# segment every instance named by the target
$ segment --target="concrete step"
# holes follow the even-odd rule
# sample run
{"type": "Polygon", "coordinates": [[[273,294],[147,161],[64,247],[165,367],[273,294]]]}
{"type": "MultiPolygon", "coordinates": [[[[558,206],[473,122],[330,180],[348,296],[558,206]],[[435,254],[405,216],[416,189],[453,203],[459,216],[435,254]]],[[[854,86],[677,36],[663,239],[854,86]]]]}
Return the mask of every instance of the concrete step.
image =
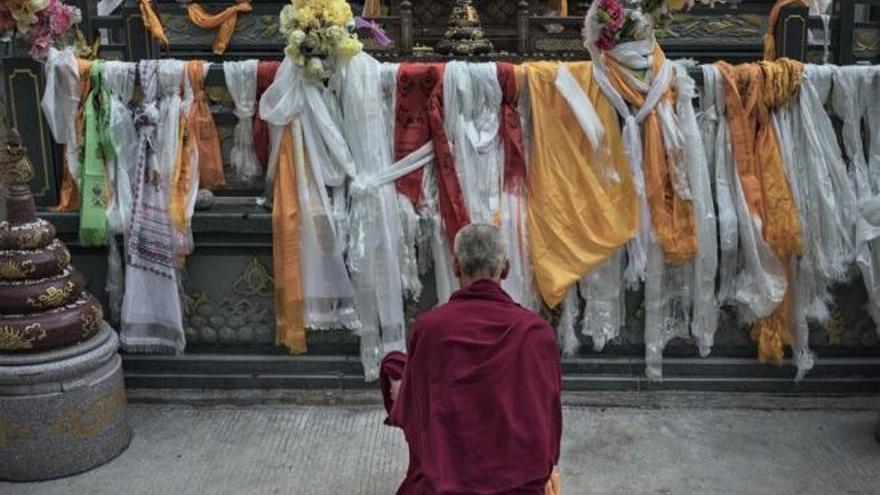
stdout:
{"type": "MultiPolygon", "coordinates": [[[[667,358],[664,362],[664,380],[650,383],[644,375],[644,359],[629,357],[582,357],[563,360],[563,384],[567,391],[626,391],[659,390],[812,393],[868,393],[880,391],[880,358],[829,358],[819,360],[813,371],[802,382],[794,383],[795,369],[790,364],[780,367],[760,365],[752,359],[728,358],[667,358]]],[[[195,354],[182,356],[125,356],[123,362],[127,386],[139,388],[204,389],[326,389],[355,390],[373,388],[375,384],[365,383],[359,360],[352,356],[271,356],[255,354],[195,354]]]]}

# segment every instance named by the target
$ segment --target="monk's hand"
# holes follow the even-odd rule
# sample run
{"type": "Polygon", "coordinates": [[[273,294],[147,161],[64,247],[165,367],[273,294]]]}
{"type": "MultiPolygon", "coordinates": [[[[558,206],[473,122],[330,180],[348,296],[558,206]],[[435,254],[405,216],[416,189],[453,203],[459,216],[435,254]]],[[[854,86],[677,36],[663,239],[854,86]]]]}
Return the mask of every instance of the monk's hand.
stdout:
{"type": "Polygon", "coordinates": [[[401,384],[401,380],[397,380],[391,379],[390,383],[391,389],[391,397],[392,401],[396,402],[398,398],[401,384]]]}

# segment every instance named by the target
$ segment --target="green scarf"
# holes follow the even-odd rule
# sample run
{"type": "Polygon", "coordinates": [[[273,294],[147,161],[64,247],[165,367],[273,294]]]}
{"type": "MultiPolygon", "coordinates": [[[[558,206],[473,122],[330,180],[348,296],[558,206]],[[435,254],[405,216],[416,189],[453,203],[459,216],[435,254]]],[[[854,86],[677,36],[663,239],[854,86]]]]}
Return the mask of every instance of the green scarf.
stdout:
{"type": "Polygon", "coordinates": [[[81,203],[79,237],[80,245],[89,247],[105,245],[107,240],[107,213],[108,195],[105,166],[105,160],[115,158],[115,149],[109,126],[109,95],[102,81],[103,62],[97,60],[90,69],[91,86],[85,105],[85,126],[83,142],[83,161],[80,180],[81,203]]]}

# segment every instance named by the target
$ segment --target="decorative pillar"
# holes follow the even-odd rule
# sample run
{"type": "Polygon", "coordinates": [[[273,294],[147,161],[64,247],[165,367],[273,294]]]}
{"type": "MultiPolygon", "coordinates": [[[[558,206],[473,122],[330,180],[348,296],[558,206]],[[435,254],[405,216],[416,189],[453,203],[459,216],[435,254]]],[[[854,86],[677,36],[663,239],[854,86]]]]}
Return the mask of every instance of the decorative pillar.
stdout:
{"type": "Polygon", "coordinates": [[[401,53],[406,54],[412,54],[414,42],[413,37],[413,22],[412,3],[408,0],[402,0],[399,5],[399,13],[401,21],[401,53]]]}
{"type": "Polygon", "coordinates": [[[529,26],[530,8],[528,0],[520,0],[518,4],[518,28],[519,50],[522,55],[530,51],[529,40],[529,26]]]}

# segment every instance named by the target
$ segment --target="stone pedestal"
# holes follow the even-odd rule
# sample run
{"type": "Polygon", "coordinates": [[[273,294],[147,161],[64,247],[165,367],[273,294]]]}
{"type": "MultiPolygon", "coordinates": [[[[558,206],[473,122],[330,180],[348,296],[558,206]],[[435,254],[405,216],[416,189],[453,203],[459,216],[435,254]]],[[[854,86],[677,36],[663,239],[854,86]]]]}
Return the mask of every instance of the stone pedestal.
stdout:
{"type": "Polygon", "coordinates": [[[120,358],[117,353],[118,339],[114,330],[105,323],[94,337],[73,347],[37,354],[18,354],[0,355],[0,480],[15,481],[36,481],[62,477],[86,471],[114,459],[128,446],[132,433],[126,422],[126,401],[120,358]]]}

